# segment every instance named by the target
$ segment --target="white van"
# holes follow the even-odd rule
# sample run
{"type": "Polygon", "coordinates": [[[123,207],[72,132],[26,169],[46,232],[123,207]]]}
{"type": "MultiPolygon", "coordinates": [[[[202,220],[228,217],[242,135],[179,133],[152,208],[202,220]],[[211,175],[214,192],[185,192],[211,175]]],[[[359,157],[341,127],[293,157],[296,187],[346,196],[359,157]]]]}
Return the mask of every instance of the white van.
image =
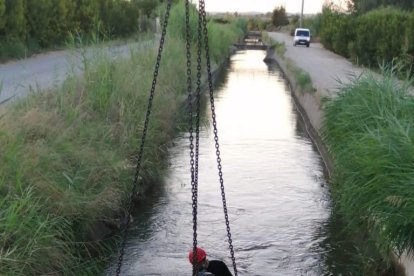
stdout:
{"type": "Polygon", "coordinates": [[[293,46],[300,45],[306,45],[306,47],[309,47],[310,43],[310,31],[309,29],[301,28],[296,28],[295,30],[294,37],[293,46]]]}

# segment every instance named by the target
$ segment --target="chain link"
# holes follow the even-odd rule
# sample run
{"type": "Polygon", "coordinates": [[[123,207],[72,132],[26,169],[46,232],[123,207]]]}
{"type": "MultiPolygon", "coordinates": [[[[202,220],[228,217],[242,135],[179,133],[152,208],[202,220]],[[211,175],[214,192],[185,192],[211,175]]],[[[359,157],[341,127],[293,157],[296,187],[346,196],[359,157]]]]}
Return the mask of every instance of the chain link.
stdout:
{"type": "Polygon", "coordinates": [[[151,111],[159,70],[165,39],[167,26],[171,8],[172,0],[168,0],[167,5],[166,13],[164,18],[162,32],[155,67],[153,75],[153,79],[149,97],[145,120],[141,140],[139,151],[136,158],[137,162],[135,173],[133,180],[132,191],[129,198],[127,205],[127,214],[126,223],[122,233],[122,241],[119,255],[117,268],[116,271],[116,275],[119,276],[121,272],[122,265],[128,233],[128,229],[130,224],[131,219],[131,215],[133,204],[133,199],[137,192],[137,187],[141,166],[141,164],[144,148],[148,127],[151,111]]]}
{"type": "Polygon", "coordinates": [[[222,168],[220,153],[219,144],[217,125],[215,110],[214,97],[213,84],[209,51],[209,45],[207,25],[205,6],[204,0],[199,0],[199,12],[201,13],[202,19],[204,39],[206,60],[208,79],[209,92],[210,100],[212,121],[214,132],[214,138],[216,151],[218,172],[220,184],[224,215],[225,219],[229,247],[235,275],[236,276],[238,275],[235,257],[234,254],[234,249],[232,244],[232,240],[229,220],[226,201],[222,168]]]}

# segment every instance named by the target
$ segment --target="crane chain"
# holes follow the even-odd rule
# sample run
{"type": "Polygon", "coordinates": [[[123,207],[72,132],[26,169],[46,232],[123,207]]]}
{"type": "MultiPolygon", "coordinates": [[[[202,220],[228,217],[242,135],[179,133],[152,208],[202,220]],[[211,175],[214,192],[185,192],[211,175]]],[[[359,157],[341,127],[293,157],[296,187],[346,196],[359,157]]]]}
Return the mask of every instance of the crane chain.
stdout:
{"type": "Polygon", "coordinates": [[[225,193],[223,176],[219,145],[218,133],[216,117],[214,99],[213,82],[211,70],[211,66],[209,50],[209,45],[207,23],[206,17],[205,4],[204,0],[199,0],[199,12],[202,18],[202,23],[204,38],[206,61],[208,78],[209,94],[210,100],[212,121],[213,127],[214,137],[216,152],[218,173],[219,177],[222,200],[226,227],[229,246],[234,272],[235,276],[239,275],[238,274],[232,241],[231,232],[228,213],[225,193]]]}
{"type": "Polygon", "coordinates": [[[168,22],[169,17],[172,4],[172,0],[168,0],[167,7],[163,23],[162,30],[156,62],[154,71],[153,75],[153,79],[149,97],[144,126],[142,133],[140,146],[139,151],[136,158],[137,162],[136,168],[133,180],[132,190],[127,204],[127,216],[125,226],[122,232],[122,239],[116,272],[116,275],[119,276],[121,272],[122,265],[128,233],[128,229],[131,221],[131,214],[133,205],[133,201],[134,197],[137,192],[138,181],[141,167],[141,164],[144,148],[151,112],[152,105],[156,87],[159,70],[165,39],[168,22]]]}
{"type": "MultiPolygon", "coordinates": [[[[189,109],[189,125],[190,155],[191,182],[192,192],[192,204],[193,226],[193,253],[194,251],[193,260],[193,270],[192,275],[195,276],[197,275],[196,261],[197,257],[197,217],[198,177],[199,143],[199,96],[201,72],[197,72],[196,104],[197,106],[196,115],[196,135],[195,150],[194,145],[193,127],[194,123],[193,112],[192,85],[192,78],[191,47],[190,24],[189,0],[185,0],[185,15],[186,37],[186,47],[187,69],[187,86],[189,109]]],[[[197,68],[202,67],[197,64],[197,68]]]]}

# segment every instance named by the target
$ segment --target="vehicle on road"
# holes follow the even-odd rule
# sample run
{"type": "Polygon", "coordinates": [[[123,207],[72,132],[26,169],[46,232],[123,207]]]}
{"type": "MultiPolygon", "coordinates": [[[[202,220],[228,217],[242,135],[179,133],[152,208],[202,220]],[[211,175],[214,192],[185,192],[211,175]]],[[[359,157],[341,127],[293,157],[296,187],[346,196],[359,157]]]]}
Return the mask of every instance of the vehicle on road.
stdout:
{"type": "Polygon", "coordinates": [[[310,30],[305,28],[296,28],[295,30],[294,37],[293,46],[300,45],[306,45],[306,47],[309,47],[310,43],[310,39],[311,35],[310,34],[310,30]]]}

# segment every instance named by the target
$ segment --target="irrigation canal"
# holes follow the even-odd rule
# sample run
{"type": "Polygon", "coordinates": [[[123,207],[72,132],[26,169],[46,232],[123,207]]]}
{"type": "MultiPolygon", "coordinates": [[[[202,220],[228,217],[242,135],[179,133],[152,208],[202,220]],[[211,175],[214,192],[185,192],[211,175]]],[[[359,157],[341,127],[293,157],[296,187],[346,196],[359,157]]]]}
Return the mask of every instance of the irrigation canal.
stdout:
{"type": "MultiPolygon", "coordinates": [[[[263,61],[266,52],[257,50],[239,51],[233,56],[216,89],[216,110],[228,208],[239,275],[347,275],[351,267],[358,267],[358,263],[353,263],[354,247],[341,232],[341,225],[331,207],[329,188],[324,177],[324,169],[322,160],[309,138],[283,75],[276,65],[266,65],[263,61]]],[[[181,133],[176,139],[169,155],[169,166],[163,187],[139,207],[139,214],[135,216],[127,245],[122,275],[191,275],[191,267],[187,259],[188,251],[192,246],[192,216],[188,133],[181,133]]],[[[221,259],[231,267],[216,165],[213,135],[209,120],[210,114],[208,109],[203,116],[208,123],[203,125],[200,136],[199,213],[198,240],[201,247],[205,248],[210,259],[221,259]]],[[[115,264],[108,272],[114,271],[115,264]]]]}

